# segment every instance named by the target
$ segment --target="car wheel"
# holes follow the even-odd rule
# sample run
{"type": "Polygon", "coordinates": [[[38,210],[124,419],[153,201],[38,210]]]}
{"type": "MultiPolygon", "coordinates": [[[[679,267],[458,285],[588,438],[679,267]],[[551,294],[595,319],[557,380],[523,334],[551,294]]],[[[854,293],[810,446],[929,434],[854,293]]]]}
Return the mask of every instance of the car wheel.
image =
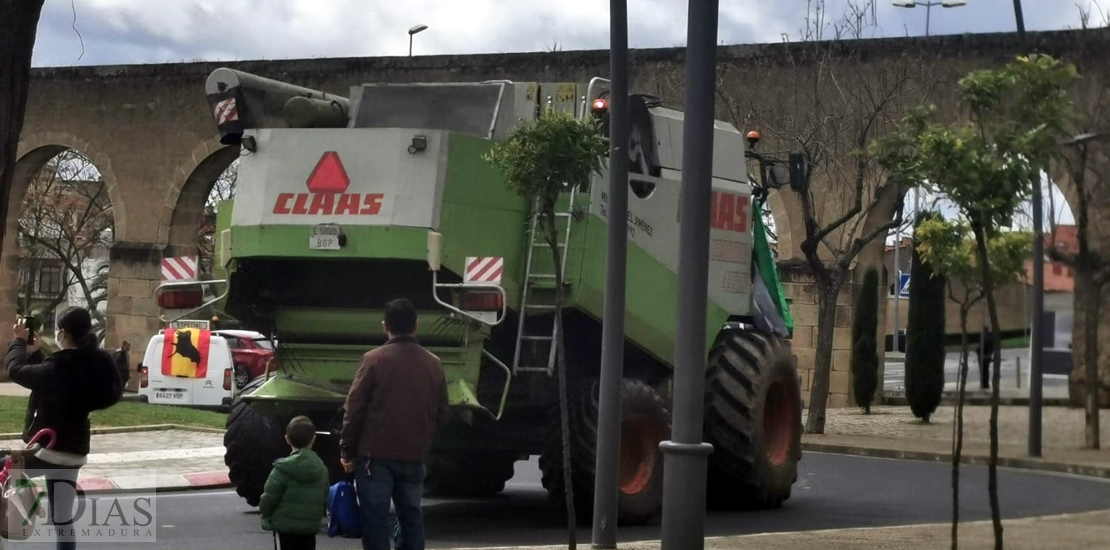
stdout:
{"type": "Polygon", "coordinates": [[[234,372],[235,384],[237,388],[244,388],[251,380],[249,372],[245,366],[241,365],[236,365],[234,368],[234,372]]]}

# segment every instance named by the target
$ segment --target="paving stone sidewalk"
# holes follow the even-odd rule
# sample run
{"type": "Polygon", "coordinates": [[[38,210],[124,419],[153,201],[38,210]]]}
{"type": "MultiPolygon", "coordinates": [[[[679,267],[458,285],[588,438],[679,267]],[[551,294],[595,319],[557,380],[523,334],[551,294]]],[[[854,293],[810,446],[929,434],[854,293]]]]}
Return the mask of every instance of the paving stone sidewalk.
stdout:
{"type": "MultiPolygon", "coordinates": [[[[87,464],[80,471],[77,485],[87,493],[124,490],[141,491],[225,487],[229,485],[226,466],[223,461],[224,450],[221,433],[216,431],[197,431],[181,428],[164,427],[155,430],[115,429],[95,430],[91,440],[91,450],[87,464]]],[[[4,434],[0,439],[0,450],[20,449],[26,446],[15,434],[4,434]]]]}
{"type": "MultiPolygon", "coordinates": [[[[929,524],[904,527],[849,529],[706,538],[704,550],[936,550],[951,547],[951,524],[929,524]]],[[[1110,537],[1110,510],[1087,513],[1008,520],[1003,520],[1003,542],[1006,550],[1084,550],[1105,548],[1110,537]]],[[[993,549],[993,533],[991,521],[982,522],[962,523],[959,530],[959,547],[967,549],[993,549]]],[[[620,550],[659,550],[661,544],[657,541],[618,544],[620,550]]],[[[508,547],[481,550],[545,550],[567,547],[566,546],[508,547]]],[[[581,547],[589,547],[588,541],[578,543],[581,547]]]]}
{"type": "MultiPolygon", "coordinates": [[[[909,407],[873,406],[869,416],[858,409],[829,409],[827,413],[825,435],[803,435],[803,444],[810,450],[822,450],[896,458],[951,459],[955,408],[950,406],[940,406],[927,424],[914,417],[909,407]]],[[[1084,409],[1064,407],[1043,407],[1042,412],[1042,457],[1038,459],[1028,457],[1028,437],[1029,409],[1025,406],[1000,406],[998,412],[999,455],[1006,466],[1048,469],[1110,478],[1110,420],[1101,422],[1101,439],[1103,450],[1084,449],[1085,427],[1084,409]]],[[[989,428],[990,406],[966,406],[964,410],[964,444],[962,453],[970,462],[983,463],[989,455],[989,428]]],[[[1110,411],[1103,410],[1103,415],[1110,416],[1110,411]]]]}

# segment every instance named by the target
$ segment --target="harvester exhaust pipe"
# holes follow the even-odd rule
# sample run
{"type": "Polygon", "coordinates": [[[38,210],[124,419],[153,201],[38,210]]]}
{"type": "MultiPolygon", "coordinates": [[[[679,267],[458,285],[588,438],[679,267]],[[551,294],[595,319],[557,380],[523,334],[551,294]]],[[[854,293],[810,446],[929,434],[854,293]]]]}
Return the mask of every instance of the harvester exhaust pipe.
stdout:
{"type": "Polygon", "coordinates": [[[348,98],[290,84],[227,68],[218,68],[209,75],[206,84],[206,95],[218,128],[221,143],[227,145],[238,145],[246,129],[275,127],[312,128],[342,128],[348,125],[349,102],[348,98]]]}

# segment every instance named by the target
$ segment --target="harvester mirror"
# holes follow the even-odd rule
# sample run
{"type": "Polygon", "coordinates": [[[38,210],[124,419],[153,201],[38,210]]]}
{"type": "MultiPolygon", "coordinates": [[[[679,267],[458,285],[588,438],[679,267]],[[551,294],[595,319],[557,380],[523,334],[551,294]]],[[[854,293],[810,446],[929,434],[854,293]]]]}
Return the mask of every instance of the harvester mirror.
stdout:
{"type": "Polygon", "coordinates": [[[795,150],[790,152],[789,157],[789,179],[791,187],[798,192],[802,192],[809,188],[809,176],[808,163],[804,154],[800,151],[795,150]]]}
{"type": "Polygon", "coordinates": [[[769,181],[768,187],[777,189],[791,182],[789,172],[785,166],[779,163],[771,163],[766,166],[765,181],[769,181]]]}
{"type": "Polygon", "coordinates": [[[427,239],[427,260],[430,270],[438,272],[441,266],[442,234],[435,231],[429,231],[427,239]]]}

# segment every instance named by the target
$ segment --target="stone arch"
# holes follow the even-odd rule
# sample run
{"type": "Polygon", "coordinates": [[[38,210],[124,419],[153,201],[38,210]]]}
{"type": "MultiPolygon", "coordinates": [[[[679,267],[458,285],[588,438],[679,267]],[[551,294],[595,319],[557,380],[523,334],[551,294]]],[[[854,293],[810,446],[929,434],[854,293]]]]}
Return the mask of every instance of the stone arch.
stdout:
{"type": "MultiPolygon", "coordinates": [[[[29,190],[32,180],[51,159],[66,151],[73,151],[88,160],[96,168],[104,182],[110,204],[114,241],[127,231],[125,207],[109,157],[86,140],[72,133],[60,132],[25,133],[19,144],[8,207],[5,213],[5,230],[0,275],[0,314],[7,319],[14,318],[17,311],[20,273],[19,223],[24,198],[29,190]]],[[[111,310],[109,310],[106,323],[107,332],[111,333],[111,310]]],[[[109,262],[109,288],[111,284],[112,267],[109,262]]]]}
{"type": "Polygon", "coordinates": [[[199,221],[200,211],[215,181],[240,154],[239,147],[221,145],[218,136],[212,136],[196,146],[187,160],[175,169],[176,176],[167,188],[159,217],[158,242],[174,247],[183,237],[177,234],[183,231],[191,230],[189,224],[197,225],[199,221]],[[196,212],[190,217],[189,210],[196,212]]]}

